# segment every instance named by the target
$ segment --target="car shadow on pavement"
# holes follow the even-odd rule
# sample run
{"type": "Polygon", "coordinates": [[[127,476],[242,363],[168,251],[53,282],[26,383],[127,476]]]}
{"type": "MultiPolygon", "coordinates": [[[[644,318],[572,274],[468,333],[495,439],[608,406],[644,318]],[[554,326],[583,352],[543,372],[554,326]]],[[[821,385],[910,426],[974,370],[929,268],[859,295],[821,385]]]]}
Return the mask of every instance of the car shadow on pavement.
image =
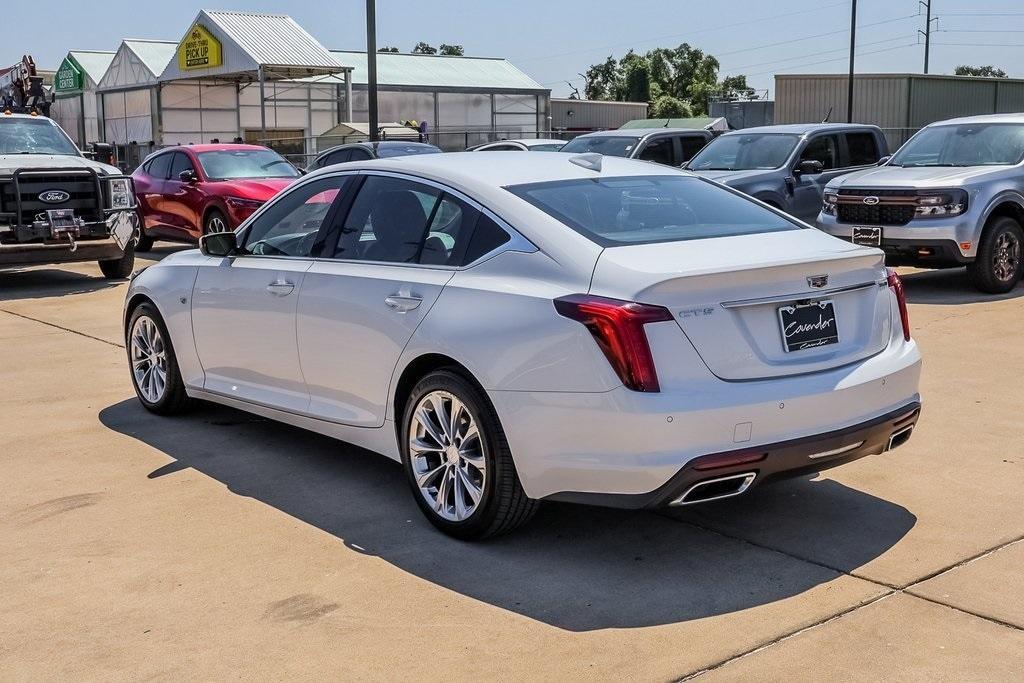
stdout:
{"type": "Polygon", "coordinates": [[[155,480],[189,467],[226,485],[232,493],[252,498],[335,536],[351,549],[381,559],[421,579],[484,602],[572,632],[676,623],[739,611],[798,595],[841,575],[833,568],[853,569],[884,553],[913,527],[917,519],[906,509],[829,480],[796,480],[751,493],[749,498],[715,504],[756,528],[776,524],[786,538],[813,537],[815,545],[828,545],[833,563],[824,566],[659,514],[547,503],[531,524],[508,536],[474,544],[448,539],[430,526],[417,509],[399,464],[339,441],[215,405],[203,404],[189,415],[173,419],[155,417],[131,398],[103,409],[98,416],[104,426],[154,447],[174,460],[149,474],[155,480]],[[766,513],[796,509],[772,519],[766,513]]]}
{"type": "Polygon", "coordinates": [[[0,301],[7,301],[49,298],[89,293],[114,287],[125,280],[108,280],[101,276],[97,266],[95,276],[54,267],[42,269],[0,271],[0,301]]]}
{"type": "Polygon", "coordinates": [[[997,295],[983,293],[974,288],[970,281],[965,268],[956,268],[913,272],[901,274],[908,302],[914,304],[955,305],[992,302],[1018,298],[1024,295],[1024,284],[1020,284],[1008,293],[997,295]]]}

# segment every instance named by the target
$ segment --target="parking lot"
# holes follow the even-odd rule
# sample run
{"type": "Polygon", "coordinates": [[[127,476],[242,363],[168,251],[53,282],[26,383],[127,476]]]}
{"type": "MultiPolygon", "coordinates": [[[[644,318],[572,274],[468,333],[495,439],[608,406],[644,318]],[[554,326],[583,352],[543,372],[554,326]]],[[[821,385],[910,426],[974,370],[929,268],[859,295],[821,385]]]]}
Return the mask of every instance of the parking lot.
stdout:
{"type": "Polygon", "coordinates": [[[481,678],[806,679],[1019,680],[1024,673],[1024,397],[1024,285],[999,298],[975,293],[962,271],[904,272],[914,333],[924,353],[923,416],[913,439],[896,451],[707,506],[654,515],[551,503],[519,533],[478,544],[459,543],[434,531],[415,507],[398,464],[339,442],[210,404],[180,420],[153,417],[136,402],[126,367],[120,317],[126,282],[103,280],[93,264],[0,272],[1,443],[0,562],[0,679],[324,678],[458,680],[481,678]]]}

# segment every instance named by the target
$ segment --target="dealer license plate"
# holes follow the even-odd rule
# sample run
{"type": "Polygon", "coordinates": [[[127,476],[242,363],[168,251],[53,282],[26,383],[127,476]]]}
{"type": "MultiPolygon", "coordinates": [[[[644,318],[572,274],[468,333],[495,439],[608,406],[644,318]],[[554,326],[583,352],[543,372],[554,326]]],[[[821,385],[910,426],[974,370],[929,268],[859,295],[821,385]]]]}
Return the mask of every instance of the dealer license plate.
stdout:
{"type": "Polygon", "coordinates": [[[853,226],[852,241],[855,244],[877,247],[880,247],[882,242],[882,228],[871,226],[853,226]]]}
{"type": "Polygon", "coordinates": [[[833,300],[823,300],[807,304],[797,304],[778,307],[778,313],[785,351],[791,352],[820,347],[837,343],[839,339],[833,300]]]}

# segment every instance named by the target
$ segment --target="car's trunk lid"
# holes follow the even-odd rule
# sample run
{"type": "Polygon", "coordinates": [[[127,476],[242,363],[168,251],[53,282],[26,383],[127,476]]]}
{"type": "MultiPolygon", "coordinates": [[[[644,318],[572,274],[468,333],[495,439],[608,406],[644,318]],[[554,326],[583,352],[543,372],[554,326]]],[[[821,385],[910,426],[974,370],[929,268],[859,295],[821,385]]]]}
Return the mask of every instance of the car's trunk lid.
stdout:
{"type": "Polygon", "coordinates": [[[852,363],[882,351],[890,337],[892,320],[882,252],[849,244],[815,230],[795,230],[740,236],[606,248],[599,257],[591,286],[591,294],[666,306],[712,373],[726,380],[749,380],[815,372],[852,363]],[[828,313],[834,313],[835,325],[827,326],[828,313]],[[833,335],[838,341],[825,343],[833,335]]]}

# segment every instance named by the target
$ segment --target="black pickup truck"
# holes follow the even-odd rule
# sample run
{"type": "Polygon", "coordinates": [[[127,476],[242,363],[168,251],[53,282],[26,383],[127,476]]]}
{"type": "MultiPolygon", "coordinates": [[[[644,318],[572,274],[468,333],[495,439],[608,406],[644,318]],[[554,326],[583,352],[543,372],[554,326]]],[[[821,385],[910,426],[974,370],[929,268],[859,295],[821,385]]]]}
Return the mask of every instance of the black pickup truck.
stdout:
{"type": "Polygon", "coordinates": [[[86,158],[59,126],[46,116],[0,111],[0,267],[73,262],[96,261],[107,278],[129,277],[133,269],[138,220],[132,180],[115,167],[86,158]]]}

